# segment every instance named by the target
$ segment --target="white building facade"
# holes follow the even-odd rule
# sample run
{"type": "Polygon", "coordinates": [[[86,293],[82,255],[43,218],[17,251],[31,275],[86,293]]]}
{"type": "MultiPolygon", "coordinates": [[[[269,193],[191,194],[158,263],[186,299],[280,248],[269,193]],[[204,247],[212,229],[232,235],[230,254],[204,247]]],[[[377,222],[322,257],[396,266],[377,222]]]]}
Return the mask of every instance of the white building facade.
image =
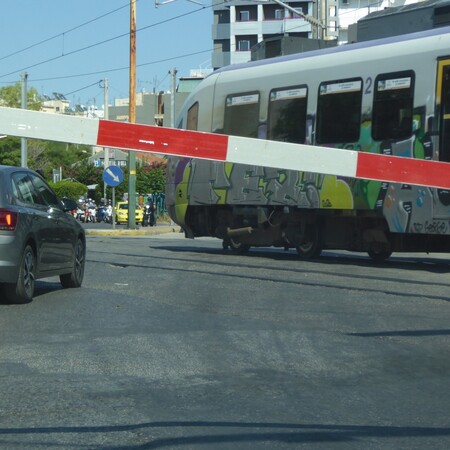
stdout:
{"type": "Polygon", "coordinates": [[[212,36],[214,47],[211,66],[215,69],[226,65],[250,61],[251,57],[250,49],[255,45],[267,39],[285,36],[292,36],[313,39],[336,40],[340,43],[346,43],[348,39],[348,29],[351,24],[355,24],[358,20],[370,13],[388,8],[417,2],[417,0],[335,0],[297,1],[282,1],[283,5],[269,0],[252,1],[238,0],[211,0],[213,7],[213,15],[212,36]]]}

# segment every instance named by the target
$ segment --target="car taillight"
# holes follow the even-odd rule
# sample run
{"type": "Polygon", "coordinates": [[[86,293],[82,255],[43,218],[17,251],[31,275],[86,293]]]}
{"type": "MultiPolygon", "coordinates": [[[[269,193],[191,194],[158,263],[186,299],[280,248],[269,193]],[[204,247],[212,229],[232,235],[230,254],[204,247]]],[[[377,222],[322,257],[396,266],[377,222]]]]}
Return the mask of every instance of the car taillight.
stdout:
{"type": "Polygon", "coordinates": [[[0,230],[7,230],[14,231],[16,228],[18,215],[17,212],[10,211],[6,209],[0,209],[0,230]]]}

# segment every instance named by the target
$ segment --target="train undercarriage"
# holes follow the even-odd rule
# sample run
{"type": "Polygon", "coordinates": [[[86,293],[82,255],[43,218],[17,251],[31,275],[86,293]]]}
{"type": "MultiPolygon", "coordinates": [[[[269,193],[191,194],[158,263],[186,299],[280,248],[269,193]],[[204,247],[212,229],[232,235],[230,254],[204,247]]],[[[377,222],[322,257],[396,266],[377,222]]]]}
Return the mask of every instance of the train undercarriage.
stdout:
{"type": "Polygon", "coordinates": [[[305,260],[317,258],[324,249],[344,250],[367,253],[375,261],[385,260],[394,252],[450,252],[450,235],[391,233],[384,217],[375,211],[361,210],[319,210],[282,206],[214,206],[189,206],[185,218],[184,230],[187,238],[210,236],[222,239],[224,248],[229,248],[236,253],[245,253],[252,247],[262,247],[273,246],[287,249],[295,248],[300,258],[305,260]]]}

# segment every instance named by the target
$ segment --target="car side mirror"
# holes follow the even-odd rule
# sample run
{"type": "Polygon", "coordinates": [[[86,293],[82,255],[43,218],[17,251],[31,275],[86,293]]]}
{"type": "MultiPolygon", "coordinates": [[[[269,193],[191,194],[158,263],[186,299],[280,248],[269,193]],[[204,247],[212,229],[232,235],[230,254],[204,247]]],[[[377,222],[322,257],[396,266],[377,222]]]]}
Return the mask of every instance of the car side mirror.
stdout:
{"type": "Polygon", "coordinates": [[[77,203],[73,200],[65,197],[61,199],[61,202],[63,206],[63,209],[65,212],[78,209],[77,208],[77,203]]]}

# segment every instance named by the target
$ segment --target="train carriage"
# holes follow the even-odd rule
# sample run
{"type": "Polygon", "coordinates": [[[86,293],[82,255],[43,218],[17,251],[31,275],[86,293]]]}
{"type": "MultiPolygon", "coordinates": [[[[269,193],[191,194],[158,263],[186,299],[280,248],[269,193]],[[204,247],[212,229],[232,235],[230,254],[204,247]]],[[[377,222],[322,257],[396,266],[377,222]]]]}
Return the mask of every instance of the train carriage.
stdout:
{"type": "MultiPolygon", "coordinates": [[[[295,143],[316,145],[412,158],[436,160],[450,162],[450,27],[440,29],[275,58],[222,68],[205,79],[185,102],[179,118],[179,128],[295,143]]],[[[263,167],[170,157],[168,167],[166,200],[172,219],[182,226],[187,237],[213,236],[221,239],[236,252],[243,252],[252,246],[274,246],[297,249],[300,257],[309,258],[319,255],[323,248],[368,252],[377,261],[386,258],[394,251],[450,252],[450,194],[449,190],[401,184],[344,178],[336,176],[263,167]]]]}

